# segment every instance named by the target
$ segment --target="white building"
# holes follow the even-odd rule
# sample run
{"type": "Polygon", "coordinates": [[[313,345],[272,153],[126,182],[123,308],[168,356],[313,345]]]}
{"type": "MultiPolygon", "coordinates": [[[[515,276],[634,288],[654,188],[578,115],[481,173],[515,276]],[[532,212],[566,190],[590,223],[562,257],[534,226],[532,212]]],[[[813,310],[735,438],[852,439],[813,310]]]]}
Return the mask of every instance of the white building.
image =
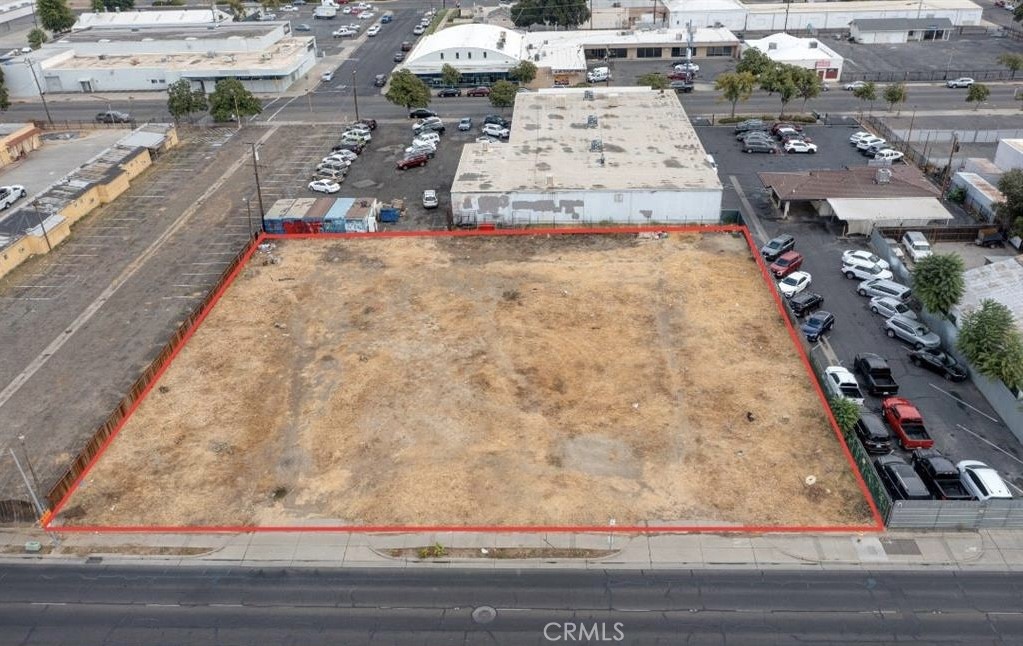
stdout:
{"type": "Polygon", "coordinates": [[[464,146],[451,189],[452,212],[456,223],[549,224],[596,224],[600,222],[643,224],[670,223],[717,223],[721,215],[722,184],[675,93],[636,87],[618,87],[607,89],[546,89],[517,95],[509,143],[471,143],[464,146]]]}
{"type": "Polygon", "coordinates": [[[5,62],[3,69],[12,97],[35,97],[38,91],[28,65],[33,69],[43,91],[49,93],[165,90],[169,85],[181,79],[190,80],[195,88],[212,92],[217,81],[229,78],[239,79],[251,92],[280,93],[303,76],[315,63],[315,39],[293,36],[289,22],[214,23],[203,27],[121,26],[105,28],[92,27],[66,34],[29,55],[20,55],[5,62]]]}
{"type": "Polygon", "coordinates": [[[738,0],[670,0],[665,3],[668,9],[668,26],[672,28],[686,28],[690,23],[693,28],[721,26],[733,30],[745,30],[747,6],[738,0]]]}
{"type": "Polygon", "coordinates": [[[743,51],[748,48],[753,48],[762,52],[774,61],[816,71],[822,79],[836,81],[840,80],[844,59],[817,38],[800,38],[783,33],[776,33],[761,39],[746,41],[743,51]]]}
{"type": "Polygon", "coordinates": [[[92,28],[107,29],[150,27],[178,28],[187,27],[203,27],[232,21],[233,17],[228,13],[219,9],[215,10],[212,8],[197,10],[160,9],[94,13],[81,13],[71,31],[78,31],[92,28]]]}
{"type": "Polygon", "coordinates": [[[998,144],[995,155],[994,160],[995,165],[1003,171],[1006,171],[1019,168],[1023,168],[1023,139],[1001,139],[998,144]]]}
{"type": "Polygon", "coordinates": [[[950,19],[941,17],[932,18],[892,18],[858,19],[850,23],[850,38],[860,44],[899,44],[914,41],[948,40],[953,32],[953,25],[950,19]]]}

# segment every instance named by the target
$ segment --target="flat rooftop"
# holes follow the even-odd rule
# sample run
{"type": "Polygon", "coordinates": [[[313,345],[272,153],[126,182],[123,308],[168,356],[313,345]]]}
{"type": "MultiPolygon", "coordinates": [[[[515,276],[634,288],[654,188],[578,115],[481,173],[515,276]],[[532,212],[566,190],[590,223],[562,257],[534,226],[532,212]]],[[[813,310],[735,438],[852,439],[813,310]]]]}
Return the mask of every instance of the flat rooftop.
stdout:
{"type": "Polygon", "coordinates": [[[644,88],[616,88],[607,90],[577,88],[547,89],[534,93],[519,93],[516,98],[513,123],[508,143],[473,143],[465,145],[452,186],[452,192],[489,192],[612,189],[721,190],[722,186],[715,169],[708,164],[705,151],[675,93],[644,88]]]}
{"type": "Polygon", "coordinates": [[[783,13],[788,11],[792,14],[830,12],[866,12],[870,11],[885,12],[911,11],[915,13],[919,11],[926,12],[930,10],[974,10],[981,11],[981,7],[969,0],[856,0],[849,2],[830,2],[745,4],[748,13],[783,13]]]}
{"type": "Polygon", "coordinates": [[[132,29],[92,27],[64,34],[52,42],[59,44],[86,42],[92,43],[107,40],[114,42],[138,42],[150,40],[176,41],[193,40],[220,40],[231,37],[244,38],[254,38],[263,37],[279,27],[279,23],[271,22],[253,23],[223,24],[218,25],[187,27],[176,26],[140,27],[132,29]]]}
{"type": "Polygon", "coordinates": [[[289,73],[309,48],[313,39],[309,37],[296,38],[285,38],[278,41],[270,49],[247,52],[238,52],[209,56],[204,52],[173,54],[136,54],[116,55],[106,54],[102,59],[97,55],[78,55],[50,63],[45,69],[83,69],[154,68],[218,74],[229,76],[232,72],[245,74],[250,70],[274,70],[284,74],[289,73]]]}
{"type": "Polygon", "coordinates": [[[891,166],[892,176],[888,182],[879,184],[877,180],[877,168],[867,166],[850,168],[842,170],[819,170],[788,172],[760,172],[758,176],[765,187],[773,189],[781,201],[822,200],[832,198],[858,198],[871,199],[913,197],[937,197],[940,191],[916,168],[904,165],[891,166]]]}
{"type": "Polygon", "coordinates": [[[964,271],[965,290],[962,300],[957,306],[960,311],[967,312],[979,307],[983,299],[992,299],[1006,306],[1013,314],[1017,328],[1023,334],[1023,255],[1010,258],[964,271]]]}

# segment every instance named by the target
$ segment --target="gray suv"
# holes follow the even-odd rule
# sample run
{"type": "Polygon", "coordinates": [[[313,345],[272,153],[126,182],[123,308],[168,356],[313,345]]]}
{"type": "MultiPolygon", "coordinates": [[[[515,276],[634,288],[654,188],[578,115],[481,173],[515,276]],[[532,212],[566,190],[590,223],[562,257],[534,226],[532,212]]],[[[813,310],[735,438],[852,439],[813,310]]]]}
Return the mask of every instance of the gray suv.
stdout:
{"type": "Polygon", "coordinates": [[[873,297],[877,296],[894,298],[900,301],[907,301],[911,295],[911,289],[905,285],[886,279],[875,278],[863,281],[857,286],[857,293],[861,296],[865,296],[873,297]]]}
{"type": "Polygon", "coordinates": [[[902,315],[895,315],[886,320],[884,326],[886,334],[891,338],[897,338],[913,346],[918,350],[925,349],[932,349],[940,347],[941,341],[940,337],[920,322],[902,315]]]}

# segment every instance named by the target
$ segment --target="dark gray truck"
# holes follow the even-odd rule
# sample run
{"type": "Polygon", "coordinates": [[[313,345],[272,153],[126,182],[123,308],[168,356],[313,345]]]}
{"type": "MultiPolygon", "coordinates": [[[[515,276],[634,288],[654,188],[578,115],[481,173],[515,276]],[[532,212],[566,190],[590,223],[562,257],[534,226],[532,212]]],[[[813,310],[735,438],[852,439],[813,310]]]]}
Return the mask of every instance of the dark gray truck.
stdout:
{"type": "Polygon", "coordinates": [[[915,470],[936,499],[943,500],[974,500],[973,496],[961,485],[960,474],[956,466],[950,460],[934,449],[920,449],[913,452],[912,463],[915,470]]]}
{"type": "Polygon", "coordinates": [[[862,353],[855,356],[854,371],[860,375],[868,393],[875,396],[888,396],[897,394],[899,389],[897,382],[893,378],[891,370],[885,358],[872,353],[862,353]]]}

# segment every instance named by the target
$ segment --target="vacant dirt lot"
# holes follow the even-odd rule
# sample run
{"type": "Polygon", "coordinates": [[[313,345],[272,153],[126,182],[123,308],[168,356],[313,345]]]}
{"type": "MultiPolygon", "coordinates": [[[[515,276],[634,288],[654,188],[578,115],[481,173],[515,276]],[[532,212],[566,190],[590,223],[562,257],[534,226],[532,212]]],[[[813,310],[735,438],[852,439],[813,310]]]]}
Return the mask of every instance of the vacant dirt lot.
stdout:
{"type": "Polygon", "coordinates": [[[658,240],[627,235],[477,238],[279,241],[271,254],[257,253],[69,502],[58,522],[103,525],[301,525],[305,524],[594,525],[658,522],[811,525],[870,523],[869,512],[744,240],[726,234],[685,234],[658,240]]]}

